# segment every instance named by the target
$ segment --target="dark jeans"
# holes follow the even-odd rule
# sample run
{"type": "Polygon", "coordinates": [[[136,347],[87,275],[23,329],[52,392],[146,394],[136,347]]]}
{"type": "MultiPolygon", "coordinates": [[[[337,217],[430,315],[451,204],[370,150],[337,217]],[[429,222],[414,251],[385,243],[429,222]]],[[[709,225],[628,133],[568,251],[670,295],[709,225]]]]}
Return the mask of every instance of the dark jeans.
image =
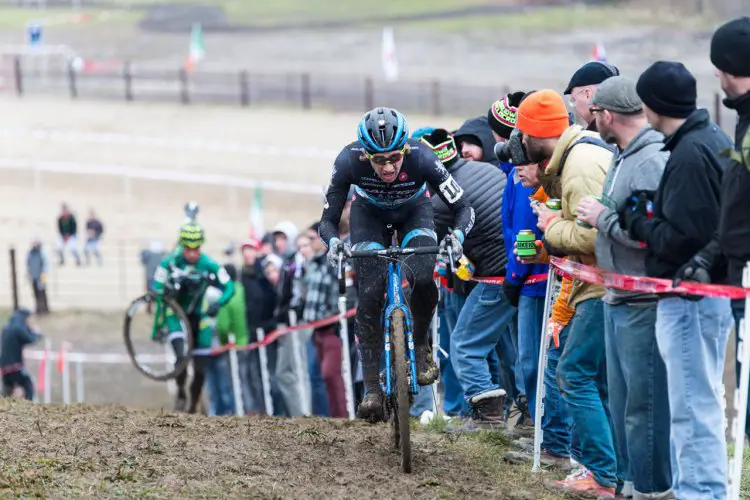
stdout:
{"type": "MultiPolygon", "coordinates": [[[[739,352],[740,328],[740,321],[744,319],[745,307],[745,300],[734,300],[730,303],[735,324],[735,330],[736,352],[739,352]]],[[[748,405],[745,429],[746,436],[750,439],[750,405],[748,405]]],[[[741,369],[741,364],[736,360],[736,373],[737,387],[739,389],[741,369]]],[[[746,325],[746,331],[749,337],[750,337],[750,325],[746,325]]],[[[745,339],[750,341],[750,338],[745,339]]]]}
{"type": "Polygon", "coordinates": [[[345,388],[342,376],[342,344],[336,327],[326,327],[313,331],[313,338],[316,348],[317,357],[321,368],[321,374],[326,387],[327,399],[331,418],[347,418],[348,414],[347,410],[345,388]]]}
{"type": "Polygon", "coordinates": [[[613,487],[617,485],[616,461],[608,403],[603,307],[603,302],[599,299],[590,299],[577,304],[575,314],[571,324],[568,338],[558,366],[557,381],[574,423],[574,428],[580,442],[581,456],[580,462],[592,472],[599,485],[613,487]]]}
{"type": "MultiPolygon", "coordinates": [[[[463,396],[463,391],[454,371],[451,359],[441,357],[440,370],[444,393],[443,409],[446,415],[455,416],[465,414],[468,410],[468,406],[463,396]]],[[[440,294],[445,294],[445,307],[439,310],[440,326],[439,325],[440,346],[446,353],[450,353],[451,336],[456,326],[458,317],[466,301],[466,297],[449,291],[443,287],[440,294]]]]}
{"type": "Polygon", "coordinates": [[[608,393],[617,455],[617,479],[633,482],[636,491],[643,494],[662,493],[672,489],[672,475],[670,461],[670,414],[666,368],[659,352],[656,336],[657,303],[604,305],[608,393]]]}
{"type": "Polygon", "coordinates": [[[544,311],[544,297],[521,296],[519,301],[518,318],[518,371],[521,381],[516,380],[518,386],[523,388],[523,392],[527,398],[529,409],[532,419],[535,418],[536,388],[538,373],[539,352],[541,343],[541,334],[544,311]]]}
{"type": "Polygon", "coordinates": [[[32,380],[25,369],[24,369],[10,373],[7,373],[2,376],[3,388],[3,397],[11,397],[15,388],[20,386],[23,390],[25,399],[32,401],[34,394],[34,388],[32,380]]]}
{"type": "Polygon", "coordinates": [[[557,383],[557,373],[559,361],[566,344],[571,326],[567,326],[559,333],[559,347],[555,347],[554,342],[550,345],[547,364],[544,374],[545,395],[544,400],[544,411],[542,419],[543,439],[542,447],[547,451],[557,456],[578,458],[580,454],[573,454],[571,449],[572,431],[572,422],[568,410],[557,383]]]}
{"type": "Polygon", "coordinates": [[[320,363],[317,356],[316,346],[312,335],[308,342],[307,347],[308,375],[310,380],[311,390],[311,407],[312,415],[324,417],[329,416],[328,400],[325,383],[322,377],[320,363]]]}

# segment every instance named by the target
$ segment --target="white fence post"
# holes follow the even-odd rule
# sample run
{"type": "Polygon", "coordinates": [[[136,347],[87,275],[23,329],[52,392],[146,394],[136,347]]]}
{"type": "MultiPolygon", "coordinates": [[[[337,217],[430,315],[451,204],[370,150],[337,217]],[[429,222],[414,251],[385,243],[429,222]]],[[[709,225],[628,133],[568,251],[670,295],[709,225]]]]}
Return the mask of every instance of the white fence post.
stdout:
{"type": "Polygon", "coordinates": [[[71,344],[67,342],[62,342],[61,349],[59,353],[62,363],[62,384],[63,402],[65,405],[69,405],[71,401],[70,388],[70,377],[68,353],[71,347],[71,344]]]}
{"type": "MultiPolygon", "coordinates": [[[[728,476],[728,500],[740,500],[741,480],[742,477],[746,419],[748,400],[748,390],[750,386],[750,297],[746,297],[744,318],[740,322],[739,328],[735,332],[738,337],[737,359],[740,363],[740,374],[739,386],[735,392],[733,406],[736,412],[732,425],[731,434],[734,440],[734,452],[733,457],[729,459],[728,476]]],[[[750,263],[747,263],[743,273],[743,287],[750,287],[750,263]]]]}
{"type": "Polygon", "coordinates": [[[554,279],[554,267],[550,264],[548,273],[544,307],[544,313],[541,334],[541,345],[539,354],[534,426],[534,447],[532,472],[539,472],[541,464],[541,446],[543,438],[542,419],[544,408],[543,400],[545,394],[544,377],[547,365],[550,337],[547,333],[550,312],[554,295],[552,291],[554,279]]]}
{"type": "Polygon", "coordinates": [[[348,322],[346,316],[346,297],[343,295],[338,297],[338,302],[340,317],[340,333],[342,345],[342,376],[345,387],[345,392],[348,415],[350,420],[354,420],[355,416],[353,388],[352,379],[351,368],[350,347],[348,335],[348,322]]]}
{"type": "MultiPolygon", "coordinates": [[[[432,321],[433,353],[434,360],[438,369],[438,374],[440,371],[440,363],[439,354],[440,350],[439,327],[439,317],[438,310],[439,306],[436,305],[432,321]]],[[[439,390],[439,378],[438,376],[432,385],[433,397],[433,418],[439,420],[441,416],[442,405],[439,390]]],[[[434,280],[439,294],[441,290],[439,277],[434,280]]]]}
{"type": "Polygon", "coordinates": [[[76,363],[76,399],[77,403],[84,403],[84,371],[83,362],[80,358],[76,363]]]}
{"type": "MultiPolygon", "coordinates": [[[[303,365],[302,354],[299,337],[302,331],[292,331],[287,335],[290,335],[294,358],[294,368],[298,386],[298,390],[302,405],[303,415],[307,416],[311,415],[311,401],[310,386],[306,366],[303,365]]],[[[289,310],[289,324],[292,328],[297,325],[297,316],[295,310],[289,310]]]]}
{"type": "Polygon", "coordinates": [[[239,374],[239,370],[236,346],[236,338],[234,334],[229,334],[228,338],[230,346],[229,353],[229,360],[235,408],[235,413],[238,417],[244,415],[244,405],[242,395],[242,389],[241,380],[239,374]]]}
{"type": "Polygon", "coordinates": [[[265,338],[265,334],[263,328],[257,328],[257,335],[258,341],[260,344],[259,351],[261,378],[264,396],[265,408],[267,415],[272,416],[274,412],[273,401],[271,395],[270,377],[269,377],[266,348],[263,342],[265,338]]]}
{"type": "Polygon", "coordinates": [[[45,339],[44,364],[45,362],[44,381],[44,395],[43,400],[46,405],[51,403],[51,358],[51,342],[49,339],[45,339]]]}

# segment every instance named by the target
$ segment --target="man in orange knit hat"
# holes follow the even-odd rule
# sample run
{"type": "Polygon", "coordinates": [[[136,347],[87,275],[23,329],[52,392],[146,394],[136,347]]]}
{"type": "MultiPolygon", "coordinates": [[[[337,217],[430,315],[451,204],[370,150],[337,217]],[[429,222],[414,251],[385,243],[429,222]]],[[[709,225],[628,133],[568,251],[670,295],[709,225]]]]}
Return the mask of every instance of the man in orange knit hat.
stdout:
{"type": "MultiPolygon", "coordinates": [[[[523,101],[518,109],[517,127],[522,134],[529,160],[540,165],[542,186],[548,195],[561,200],[562,210],[556,213],[543,206],[539,208],[539,226],[544,232],[545,246],[551,255],[570,256],[573,261],[595,266],[595,251],[596,231],[576,224],[578,202],[585,196],[601,196],[605,176],[612,159],[612,150],[599,136],[576,125],[569,126],[568,115],[562,96],[552,90],[540,90],[523,101]]],[[[554,489],[567,492],[593,494],[601,498],[614,498],[617,483],[615,454],[611,427],[607,411],[607,400],[603,306],[604,288],[574,280],[569,303],[576,311],[568,329],[568,337],[557,368],[557,381],[575,427],[581,450],[580,462],[585,469],[569,476],[565,480],[549,483],[554,489]]]]}

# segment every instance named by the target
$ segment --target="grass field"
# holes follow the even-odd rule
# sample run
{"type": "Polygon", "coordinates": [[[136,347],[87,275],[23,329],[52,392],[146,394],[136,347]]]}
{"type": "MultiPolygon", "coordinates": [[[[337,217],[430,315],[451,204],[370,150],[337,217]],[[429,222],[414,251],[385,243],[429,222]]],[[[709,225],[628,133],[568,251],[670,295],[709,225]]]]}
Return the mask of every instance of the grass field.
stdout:
{"type": "Polygon", "coordinates": [[[77,25],[81,27],[104,24],[124,24],[133,23],[141,18],[142,12],[123,10],[111,10],[87,9],[79,11],[74,9],[52,8],[44,9],[0,7],[0,29],[23,29],[30,23],[39,23],[45,26],[59,26],[63,25],[70,26],[77,25]]]}

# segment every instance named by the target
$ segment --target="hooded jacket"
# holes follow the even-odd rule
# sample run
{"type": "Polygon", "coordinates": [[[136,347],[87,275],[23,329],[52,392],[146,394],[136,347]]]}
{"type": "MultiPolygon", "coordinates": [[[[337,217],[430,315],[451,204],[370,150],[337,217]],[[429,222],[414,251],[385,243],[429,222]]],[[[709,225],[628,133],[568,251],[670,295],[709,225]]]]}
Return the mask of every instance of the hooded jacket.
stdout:
{"type": "Polygon", "coordinates": [[[19,309],[12,314],[8,323],[2,330],[2,335],[0,339],[0,372],[7,373],[23,370],[23,349],[26,345],[34,343],[40,339],[41,335],[33,331],[26,323],[27,318],[31,315],[30,311],[26,309],[19,309]]]}
{"type": "Polygon", "coordinates": [[[460,143],[463,136],[474,136],[481,145],[483,152],[482,162],[497,164],[497,159],[494,152],[495,140],[486,115],[466,120],[460,128],[455,133],[454,138],[460,154],[460,143]]]}
{"type": "Polygon", "coordinates": [[[737,110],[738,116],[738,121],[735,133],[735,150],[741,154],[731,162],[722,182],[721,195],[721,212],[719,226],[719,241],[721,249],[728,260],[728,274],[729,282],[735,286],[742,286],[742,276],[744,267],[750,259],[750,91],[737,99],[725,99],[724,103],[728,108],[737,110]]]}
{"type": "MultiPolygon", "coordinates": [[[[572,125],[562,134],[541,177],[542,186],[550,197],[560,197],[562,206],[561,217],[556,217],[550,221],[545,231],[545,240],[548,245],[570,257],[570,260],[592,266],[596,265],[595,249],[596,245],[596,230],[582,227],[576,224],[577,213],[576,209],[581,199],[587,196],[601,196],[604,179],[612,161],[612,152],[598,145],[585,143],[574,144],[581,138],[588,137],[600,139],[598,134],[583,130],[579,125],[572,125]],[[568,150],[567,158],[561,170],[561,160],[568,150]]],[[[574,307],[582,301],[594,298],[601,298],[604,294],[604,287],[574,280],[569,303],[574,307]]]]}
{"type": "MultiPolygon", "coordinates": [[[[507,258],[504,245],[501,213],[506,177],[503,172],[493,165],[485,162],[467,161],[459,157],[452,165],[446,165],[447,169],[459,185],[463,187],[465,195],[474,210],[476,219],[474,228],[469,234],[463,244],[465,254],[475,266],[475,277],[505,276],[507,258]]],[[[438,240],[447,234],[449,226],[453,224],[455,219],[453,212],[438,196],[431,196],[438,240]]]]}
{"type": "MultiPolygon", "coordinates": [[[[698,109],[670,136],[665,139],[664,149],[671,152],[653,201],[653,218],[640,217],[633,222],[630,232],[632,237],[646,243],[648,250],[646,265],[648,276],[673,279],[679,269],[712,240],[719,226],[721,180],[729,160],[721,157],[719,152],[732,148],[732,142],[720,128],[711,122],[707,109],[698,109]]],[[[716,265],[711,271],[712,282],[722,282],[726,280],[726,265],[716,265]]]]}
{"type": "MultiPolygon", "coordinates": [[[[628,233],[619,225],[619,213],[625,206],[627,200],[633,192],[641,190],[656,191],[669,155],[663,148],[663,135],[648,125],[621,151],[615,156],[605,179],[601,202],[607,207],[600,215],[597,221],[596,259],[599,267],[605,270],[627,275],[646,276],[646,249],[641,243],[631,239],[628,233]]],[[[615,304],[630,300],[656,300],[656,295],[648,295],[607,288],[604,299],[606,303],[615,304]]]]}
{"type": "Polygon", "coordinates": [[[537,228],[537,218],[531,207],[530,198],[534,192],[533,188],[524,186],[518,178],[515,167],[508,163],[500,163],[500,169],[508,176],[503,196],[502,209],[502,222],[505,250],[507,260],[506,275],[506,282],[521,287],[521,295],[539,297],[546,295],[546,282],[525,285],[524,281],[531,275],[547,275],[549,266],[541,264],[524,264],[517,261],[513,252],[514,246],[518,233],[522,230],[532,230],[538,240],[542,240],[543,232],[537,228]]]}
{"type": "Polygon", "coordinates": [[[222,344],[228,343],[229,339],[229,334],[234,334],[235,338],[235,342],[237,346],[244,346],[248,344],[249,340],[249,336],[246,318],[246,301],[244,288],[241,282],[237,281],[235,284],[235,293],[227,304],[220,309],[216,319],[216,329],[222,344]]]}

